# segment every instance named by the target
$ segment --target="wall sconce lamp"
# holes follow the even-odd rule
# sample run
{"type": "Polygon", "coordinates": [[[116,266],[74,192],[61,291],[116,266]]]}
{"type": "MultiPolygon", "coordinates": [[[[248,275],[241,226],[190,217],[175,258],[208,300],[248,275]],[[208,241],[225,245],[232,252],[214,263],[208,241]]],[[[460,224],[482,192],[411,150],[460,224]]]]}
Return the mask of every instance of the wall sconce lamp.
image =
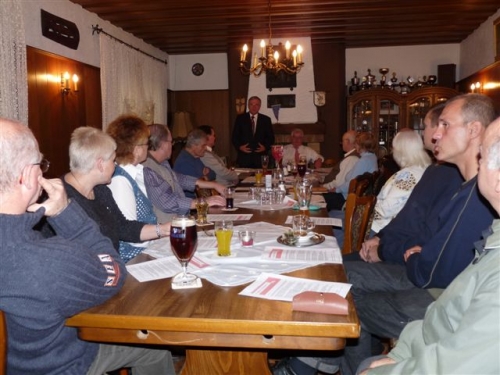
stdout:
{"type": "MultiPolygon", "coordinates": [[[[68,95],[71,90],[69,82],[70,80],[70,74],[67,72],[63,73],[61,73],[61,90],[62,94],[67,95],[68,95]]],[[[79,78],[77,74],[73,74],[72,78],[73,86],[73,91],[78,92],[78,86],[79,78]]]]}
{"type": "Polygon", "coordinates": [[[471,93],[482,93],[482,86],[480,82],[476,82],[475,85],[473,82],[470,87],[471,91],[471,93]]]}

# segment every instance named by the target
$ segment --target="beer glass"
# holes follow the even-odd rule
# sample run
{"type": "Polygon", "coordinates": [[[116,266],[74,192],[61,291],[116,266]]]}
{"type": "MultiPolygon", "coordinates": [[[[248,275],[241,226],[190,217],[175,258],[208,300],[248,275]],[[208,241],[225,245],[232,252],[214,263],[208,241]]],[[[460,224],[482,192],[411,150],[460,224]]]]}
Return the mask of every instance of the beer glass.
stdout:
{"type": "Polygon", "coordinates": [[[196,199],[195,206],[197,213],[197,218],[196,223],[201,225],[206,224],[208,223],[207,216],[209,206],[208,203],[204,197],[201,197],[196,199]]]}
{"type": "Polygon", "coordinates": [[[268,155],[262,155],[261,158],[262,168],[264,172],[265,175],[267,170],[268,169],[269,157],[268,155]]]}
{"type": "Polygon", "coordinates": [[[172,284],[179,286],[189,285],[195,282],[198,277],[195,275],[187,272],[187,266],[197,247],[197,233],[196,222],[192,217],[184,215],[178,215],[173,218],[171,226],[170,235],[171,250],[180,262],[183,270],[172,279],[172,284]]]}
{"type": "Polygon", "coordinates": [[[307,170],[307,160],[305,156],[300,156],[299,159],[298,166],[297,164],[297,169],[299,176],[303,178],[307,170]]]}

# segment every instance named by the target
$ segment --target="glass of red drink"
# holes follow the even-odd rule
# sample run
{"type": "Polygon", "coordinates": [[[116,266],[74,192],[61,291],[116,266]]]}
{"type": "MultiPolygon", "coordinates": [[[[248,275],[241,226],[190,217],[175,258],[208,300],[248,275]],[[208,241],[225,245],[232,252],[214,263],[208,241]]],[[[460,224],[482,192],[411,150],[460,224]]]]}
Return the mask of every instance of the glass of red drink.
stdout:
{"type": "Polygon", "coordinates": [[[187,267],[189,262],[197,248],[197,229],[195,219],[189,216],[180,215],[182,216],[175,216],[172,221],[170,233],[170,242],[172,251],[181,264],[183,271],[175,276],[172,280],[172,284],[180,286],[190,285],[196,281],[198,277],[195,275],[187,272],[187,267]]]}
{"type": "Polygon", "coordinates": [[[272,145],[272,155],[276,162],[276,168],[278,168],[280,167],[280,163],[283,157],[283,145],[272,145]]]}
{"type": "Polygon", "coordinates": [[[304,177],[306,173],[307,169],[307,160],[305,156],[300,156],[299,161],[297,166],[297,170],[300,177],[304,177]]]}

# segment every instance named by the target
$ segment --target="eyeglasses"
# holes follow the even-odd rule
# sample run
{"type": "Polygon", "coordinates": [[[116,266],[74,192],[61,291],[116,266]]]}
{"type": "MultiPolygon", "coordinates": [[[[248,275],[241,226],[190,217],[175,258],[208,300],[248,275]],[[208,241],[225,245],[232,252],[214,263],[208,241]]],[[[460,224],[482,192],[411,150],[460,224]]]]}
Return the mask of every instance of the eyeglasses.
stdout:
{"type": "Polygon", "coordinates": [[[50,166],[50,162],[46,159],[42,159],[41,162],[37,163],[33,163],[33,165],[39,165],[42,172],[42,173],[46,173],[48,170],[50,166]]]}

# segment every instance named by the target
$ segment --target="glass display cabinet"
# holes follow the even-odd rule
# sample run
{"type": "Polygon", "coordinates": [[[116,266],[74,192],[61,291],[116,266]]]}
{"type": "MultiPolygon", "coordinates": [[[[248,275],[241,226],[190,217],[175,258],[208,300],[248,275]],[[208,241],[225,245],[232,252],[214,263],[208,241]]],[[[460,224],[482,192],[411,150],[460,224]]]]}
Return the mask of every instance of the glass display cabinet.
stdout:
{"type": "Polygon", "coordinates": [[[411,93],[407,96],[406,105],[408,109],[407,112],[407,119],[406,121],[407,127],[411,128],[421,134],[424,128],[424,124],[423,121],[429,108],[438,103],[447,101],[450,98],[459,94],[457,91],[449,88],[439,87],[426,87],[411,93]]]}
{"type": "Polygon", "coordinates": [[[351,130],[371,132],[377,139],[379,157],[389,153],[394,135],[402,128],[411,128],[421,134],[424,127],[423,121],[426,113],[436,103],[445,101],[454,96],[459,95],[458,91],[448,88],[436,86],[419,88],[406,94],[384,88],[376,88],[359,91],[348,97],[348,129],[351,130]]]}

